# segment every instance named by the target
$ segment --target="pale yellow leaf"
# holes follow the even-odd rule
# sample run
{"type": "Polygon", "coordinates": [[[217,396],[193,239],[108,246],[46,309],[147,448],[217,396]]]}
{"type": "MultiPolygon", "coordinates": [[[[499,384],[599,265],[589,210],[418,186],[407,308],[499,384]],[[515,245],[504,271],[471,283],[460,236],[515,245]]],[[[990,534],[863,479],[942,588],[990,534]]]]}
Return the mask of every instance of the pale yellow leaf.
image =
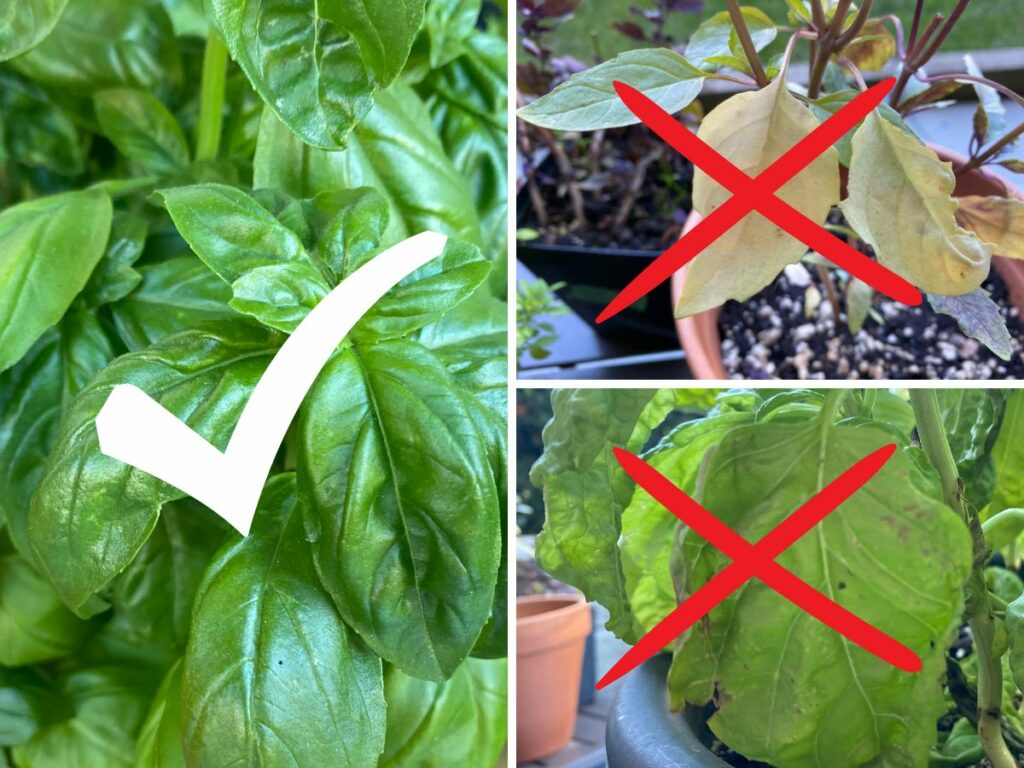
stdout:
{"type": "Polygon", "coordinates": [[[994,253],[1011,258],[1024,259],[1024,202],[1016,199],[1001,197],[968,196],[959,198],[959,209],[956,215],[961,226],[974,232],[984,242],[992,245],[994,253]]]}
{"type": "MultiPolygon", "coordinates": [[[[805,245],[756,212],[748,214],[691,262],[675,315],[683,317],[719,306],[728,299],[745,300],[769,284],[787,265],[799,261],[808,249],[805,245]]],[[[711,111],[701,124],[698,136],[749,176],[756,176],[817,126],[819,122],[810,111],[786,89],[783,79],[779,78],[762,90],[734,95],[711,111]]],[[[837,152],[831,147],[779,190],[778,196],[816,222],[823,224],[831,207],[839,198],[839,165],[837,152]]],[[[696,170],[692,197],[695,210],[706,216],[733,195],[702,171],[696,170]]]]}
{"type": "Polygon", "coordinates": [[[881,263],[927,292],[942,295],[962,295],[975,291],[989,274],[991,250],[974,235],[959,226],[955,217],[958,205],[952,194],[955,184],[950,164],[941,161],[935,152],[873,112],[854,134],[847,198],[841,207],[848,222],[864,240],[871,244],[881,263]]]}

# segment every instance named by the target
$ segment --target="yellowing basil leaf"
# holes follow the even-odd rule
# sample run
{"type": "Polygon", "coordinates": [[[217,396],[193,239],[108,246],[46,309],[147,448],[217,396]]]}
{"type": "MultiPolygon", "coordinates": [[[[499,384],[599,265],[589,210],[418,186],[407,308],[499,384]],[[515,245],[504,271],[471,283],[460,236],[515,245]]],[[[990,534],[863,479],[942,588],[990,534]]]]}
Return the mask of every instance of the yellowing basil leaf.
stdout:
{"type": "Polygon", "coordinates": [[[36,45],[52,31],[69,0],[7,0],[2,6],[3,22],[0,26],[0,61],[5,61],[19,55],[36,45]]]}
{"type": "Polygon", "coordinates": [[[849,196],[841,205],[849,223],[866,242],[871,244],[880,263],[930,293],[945,295],[962,295],[975,291],[988,275],[991,258],[990,249],[974,235],[958,226],[955,216],[958,206],[952,195],[955,182],[950,164],[940,161],[936,153],[872,112],[855,134],[848,186],[849,196]]]}
{"type": "Polygon", "coordinates": [[[103,255],[111,225],[112,207],[108,195],[99,192],[79,191],[49,196],[12,206],[0,213],[0,372],[16,363],[45,331],[60,320],[76,296],[85,286],[92,271],[103,255]]]}
{"type": "MultiPolygon", "coordinates": [[[[967,527],[943,501],[936,472],[922,463],[917,448],[900,448],[871,480],[779,556],[779,563],[858,616],[905,644],[919,656],[924,668],[914,675],[900,670],[859,647],[755,579],[747,582],[717,607],[678,645],[669,683],[674,700],[718,704],[708,726],[723,741],[752,761],[796,767],[862,765],[921,766],[935,738],[935,719],[946,710],[943,692],[946,648],[960,622],[964,585],[971,572],[971,542],[967,527]]],[[[707,466],[702,505],[748,541],[754,543],[856,461],[893,440],[889,432],[875,427],[822,424],[821,416],[736,427],[719,443],[707,466]]],[[[684,541],[685,573],[678,575],[690,595],[732,561],[697,535],[687,533],[684,541]]]]}
{"type": "Polygon", "coordinates": [[[249,536],[232,535],[207,569],[197,594],[189,642],[182,668],[182,741],[191,766],[291,766],[295,768],[361,768],[374,764],[384,747],[385,719],[382,663],[342,620],[317,577],[302,521],[303,509],[297,495],[294,474],[277,475],[267,483],[249,536]]]}
{"type": "MultiPolygon", "coordinates": [[[[788,265],[796,262],[808,251],[805,245],[756,212],[748,214],[689,263],[684,290],[676,309],[676,316],[683,317],[719,306],[728,299],[745,300],[769,284],[788,265]]],[[[811,111],[789,93],[781,77],[760,91],[735,95],[711,111],[701,124],[698,136],[749,176],[756,176],[817,126],[818,122],[811,111]]],[[[817,223],[824,222],[832,205],[839,201],[839,166],[837,150],[830,148],[779,190],[778,196],[817,223]]],[[[706,216],[725,202],[733,194],[698,169],[694,175],[693,194],[694,210],[706,216]]]]}
{"type": "MultiPolygon", "coordinates": [[[[851,89],[845,89],[821,97],[810,103],[811,110],[819,120],[823,122],[840,110],[856,97],[859,92],[851,89]]],[[[899,128],[909,136],[917,140],[915,135],[897,111],[887,104],[882,104],[876,107],[876,112],[883,118],[899,128]]],[[[852,140],[855,130],[849,131],[834,144],[839,153],[840,162],[848,168],[852,158],[852,140]]]]}
{"type": "Polygon", "coordinates": [[[861,70],[870,71],[880,71],[891,58],[896,55],[896,41],[881,20],[869,20],[864,26],[856,39],[844,49],[843,55],[861,70]]]}
{"type": "Polygon", "coordinates": [[[701,91],[704,74],[676,52],[668,49],[643,49],[627,52],[572,77],[553,91],[519,110],[519,117],[533,124],[558,130],[580,130],[587,131],[635,124],[641,121],[625,106],[615,91],[613,83],[619,81],[638,89],[669,113],[675,113],[686,107],[701,91]]]}
{"type": "Polygon", "coordinates": [[[289,129],[308,143],[324,149],[342,149],[352,128],[371,110],[375,93],[391,84],[402,70],[423,20],[425,0],[391,0],[385,3],[362,0],[322,0],[316,4],[283,0],[208,0],[207,7],[233,58],[245,72],[256,91],[289,129]]]}
{"type": "Polygon", "coordinates": [[[984,242],[992,245],[995,254],[1013,258],[1024,259],[1024,202],[1013,198],[990,196],[967,196],[958,198],[959,208],[956,214],[957,220],[961,226],[973,232],[984,242]]]}

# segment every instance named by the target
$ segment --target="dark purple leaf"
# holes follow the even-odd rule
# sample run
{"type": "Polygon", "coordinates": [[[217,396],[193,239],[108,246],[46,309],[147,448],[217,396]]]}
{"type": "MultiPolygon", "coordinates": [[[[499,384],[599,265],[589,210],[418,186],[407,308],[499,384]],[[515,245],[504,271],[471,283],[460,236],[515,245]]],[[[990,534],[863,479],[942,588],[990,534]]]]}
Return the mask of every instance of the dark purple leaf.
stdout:
{"type": "Polygon", "coordinates": [[[613,25],[616,30],[630,38],[640,41],[645,40],[645,34],[643,29],[637,24],[633,22],[615,22],[613,25]]]}
{"type": "Polygon", "coordinates": [[[942,296],[925,293],[934,311],[954,317],[964,334],[978,340],[1003,360],[1009,360],[1012,355],[1011,337],[998,306],[982,288],[971,293],[960,296],[942,296]]]}
{"type": "Polygon", "coordinates": [[[698,14],[704,10],[704,4],[703,0],[663,0],[665,8],[670,11],[698,14]]]}

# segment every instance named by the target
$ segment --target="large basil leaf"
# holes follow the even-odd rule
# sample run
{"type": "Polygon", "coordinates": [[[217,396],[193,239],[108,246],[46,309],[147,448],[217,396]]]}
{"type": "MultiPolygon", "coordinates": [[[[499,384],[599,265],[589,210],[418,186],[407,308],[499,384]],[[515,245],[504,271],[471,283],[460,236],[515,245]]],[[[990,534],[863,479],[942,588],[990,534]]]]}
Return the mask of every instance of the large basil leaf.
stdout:
{"type": "Polygon", "coordinates": [[[142,278],[136,290],[111,306],[115,326],[119,335],[129,349],[135,351],[144,349],[170,335],[183,330],[204,324],[238,317],[238,313],[229,307],[231,296],[230,288],[200,260],[190,255],[136,268],[142,278]]]}
{"type": "Polygon", "coordinates": [[[26,742],[13,748],[14,763],[21,768],[97,768],[132,768],[136,733],[143,719],[155,685],[147,672],[127,667],[104,666],[76,670],[64,675],[59,684],[59,695],[66,708],[55,721],[41,728],[26,742]]]}
{"type": "MultiPolygon", "coordinates": [[[[901,448],[867,484],[778,557],[778,562],[827,596],[912,649],[924,664],[920,673],[904,673],[852,643],[754,578],[747,582],[717,607],[680,642],[669,679],[673,703],[714,701],[718,709],[708,722],[717,737],[750,759],[783,766],[886,765],[924,765],[935,736],[935,720],[946,709],[941,685],[945,672],[945,651],[961,616],[963,587],[971,571],[971,540],[965,524],[943,503],[937,477],[915,448],[901,448]]],[[[807,419],[740,426],[728,432],[709,460],[702,503],[714,515],[748,541],[756,542],[857,460],[892,441],[888,432],[871,426],[835,426],[816,416],[807,419]]],[[[689,595],[729,563],[728,557],[690,531],[683,544],[687,571],[680,578],[689,595]]]]}
{"type": "Polygon", "coordinates": [[[310,198],[322,192],[342,188],[369,187],[385,195],[392,213],[383,245],[390,245],[420,231],[432,230],[480,244],[480,225],[468,187],[446,155],[441,141],[433,127],[430,114],[415,92],[405,85],[397,84],[378,95],[371,111],[351,135],[348,148],[341,152],[323,152],[307,146],[290,134],[270,112],[264,112],[254,163],[254,186],[259,187],[276,187],[297,198],[310,198]]]}
{"type": "Polygon", "coordinates": [[[45,330],[59,321],[75,297],[85,285],[91,272],[103,255],[111,223],[112,211],[110,199],[103,193],[82,191],[65,193],[15,205],[0,213],[0,372],[16,363],[45,330]]]}
{"type": "Polygon", "coordinates": [[[103,132],[123,155],[151,173],[169,175],[181,172],[188,165],[190,157],[188,145],[181,127],[167,108],[157,99],[148,93],[128,88],[117,88],[98,92],[94,98],[97,119],[103,132]]]}
{"type": "Polygon", "coordinates": [[[187,768],[181,742],[181,661],[179,660],[168,671],[150,706],[149,711],[141,728],[136,746],[135,759],[135,768],[187,768]]]}
{"type": "Polygon", "coordinates": [[[255,768],[288,765],[295,768],[362,767],[374,764],[384,745],[385,711],[381,662],[344,624],[317,579],[303,527],[293,474],[273,478],[265,490],[249,537],[233,536],[207,570],[196,603],[192,631],[182,673],[183,739],[189,764],[217,766],[243,765],[255,768]]]}
{"type": "Polygon", "coordinates": [[[15,548],[25,557],[32,559],[27,524],[31,496],[42,476],[47,458],[55,443],[61,418],[73,398],[97,372],[113,358],[114,352],[97,319],[90,313],[71,310],[55,328],[47,331],[18,364],[0,375],[0,508],[15,548]]]}
{"type": "Polygon", "coordinates": [[[71,90],[77,95],[89,95],[104,88],[124,86],[159,92],[176,88],[182,80],[182,64],[170,22],[159,4],[137,2],[133,0],[105,0],[101,4],[88,0],[70,0],[57,26],[43,42],[12,62],[19,72],[38,82],[71,90]]]}
{"type": "Polygon", "coordinates": [[[637,642],[641,628],[630,610],[618,547],[621,531],[621,516],[632,495],[632,484],[612,454],[611,446],[625,446],[630,440],[642,412],[655,394],[653,390],[614,390],[554,390],[551,397],[554,416],[543,431],[545,452],[530,471],[531,482],[543,489],[547,521],[536,543],[537,560],[543,568],[555,577],[580,588],[590,600],[599,602],[610,611],[607,627],[626,642],[637,642]]]}
{"type": "Polygon", "coordinates": [[[470,651],[490,613],[499,560],[498,501],[486,445],[452,378],[438,359],[416,343],[394,340],[344,349],[325,367],[302,408],[297,431],[299,482],[309,506],[317,570],[343,616],[378,654],[410,675],[439,681],[451,675],[470,651]]]}
{"type": "Polygon", "coordinates": [[[481,220],[484,248],[494,259],[504,255],[507,237],[507,97],[506,76],[507,46],[504,39],[490,35],[476,34],[468,40],[466,53],[427,78],[419,89],[433,118],[434,125],[449,157],[467,182],[481,220]]]}
{"type": "Polygon", "coordinates": [[[431,68],[438,69],[462,54],[467,43],[472,44],[475,29],[481,10],[482,0],[429,0],[426,6],[424,28],[429,41],[429,63],[431,68]]]}
{"type": "Polygon", "coordinates": [[[52,31],[69,0],[9,0],[3,7],[3,23],[0,27],[0,61],[5,61],[18,55],[38,44],[52,31]]]}
{"type": "Polygon", "coordinates": [[[437,683],[413,678],[390,666],[385,670],[385,696],[387,703],[387,739],[384,753],[379,764],[380,768],[447,768],[451,766],[495,766],[506,739],[507,725],[507,664],[504,659],[491,661],[467,659],[448,681],[437,683]]]}
{"type": "Polygon", "coordinates": [[[92,623],[80,620],[66,608],[52,588],[25,559],[13,552],[0,553],[0,664],[10,667],[26,665],[63,657],[72,653],[95,627],[92,623]]]}
{"type": "Polygon", "coordinates": [[[1005,403],[1005,393],[999,390],[981,390],[940,389],[936,391],[944,428],[960,478],[964,481],[967,500],[978,509],[983,508],[991,499],[995,482],[995,464],[990,454],[999,434],[1005,403]]]}
{"type": "Polygon", "coordinates": [[[188,331],[177,334],[148,349],[122,356],[104,369],[75,399],[65,418],[61,432],[33,501],[29,517],[29,539],[38,563],[67,604],[80,615],[89,615],[102,607],[93,595],[129,565],[154,529],[163,503],[183,497],[183,493],[150,475],[100,453],[94,419],[114,386],[124,383],[135,384],[222,451],[252,390],[275,352],[280,339],[246,322],[224,323],[216,329],[188,331]]]}
{"type": "Polygon", "coordinates": [[[995,479],[993,493],[988,509],[988,517],[1005,509],[1024,507],[1024,391],[1013,390],[1008,392],[1002,424],[991,455],[995,464],[995,479]]]}
{"type": "Polygon", "coordinates": [[[350,131],[371,108],[374,94],[391,83],[401,71],[423,19],[424,0],[390,0],[386,3],[363,0],[326,0],[314,4],[286,0],[207,0],[207,8],[231,53],[264,101],[295,134],[311,145],[327,149],[343,148],[350,131]]]}

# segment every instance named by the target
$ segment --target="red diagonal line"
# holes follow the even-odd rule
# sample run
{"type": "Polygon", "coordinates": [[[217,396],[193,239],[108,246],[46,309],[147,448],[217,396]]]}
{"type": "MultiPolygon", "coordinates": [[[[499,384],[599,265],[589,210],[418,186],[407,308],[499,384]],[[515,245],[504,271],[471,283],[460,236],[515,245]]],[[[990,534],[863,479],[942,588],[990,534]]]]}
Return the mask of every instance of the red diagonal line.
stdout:
{"type": "Polygon", "coordinates": [[[656,499],[700,535],[734,559],[733,563],[717,574],[641,639],[598,683],[598,689],[606,686],[648,659],[689,628],[751,577],[756,576],[795,604],[870,652],[901,669],[912,672],[921,670],[921,660],[908,648],[839,605],[775,562],[776,557],[848,498],[880,469],[895,450],[895,445],[889,445],[860,460],[783,521],[756,544],[752,545],[702,507],[646,463],[625,451],[615,449],[615,454],[627,473],[656,499]]]}
{"type": "Polygon", "coordinates": [[[699,254],[754,208],[815,250],[829,258],[838,266],[898,300],[911,305],[920,304],[922,297],[916,287],[854,249],[772,194],[853,127],[883,99],[896,81],[890,78],[861,93],[786,152],[753,180],[700,140],[640,92],[620,82],[614,84],[619,95],[629,108],[660,137],[731,190],[735,194],[641,272],[598,316],[597,321],[602,323],[643,296],[699,254]]]}

